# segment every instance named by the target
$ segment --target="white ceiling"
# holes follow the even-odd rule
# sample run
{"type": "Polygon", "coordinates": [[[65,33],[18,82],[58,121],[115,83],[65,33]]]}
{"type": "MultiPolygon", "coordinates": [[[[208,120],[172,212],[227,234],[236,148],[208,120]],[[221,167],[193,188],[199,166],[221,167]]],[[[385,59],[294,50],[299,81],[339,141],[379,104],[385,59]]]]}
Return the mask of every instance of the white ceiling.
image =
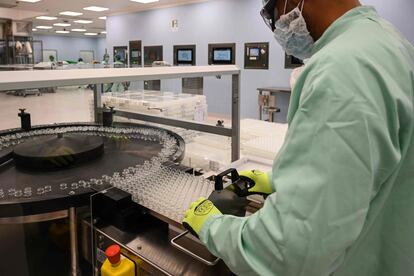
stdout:
{"type": "MultiPolygon", "coordinates": [[[[39,20],[33,17],[24,19],[33,21],[34,27],[41,25],[53,26],[53,30],[38,30],[34,33],[56,35],[55,31],[58,30],[77,28],[87,29],[88,32],[94,32],[99,33],[105,30],[105,20],[98,19],[98,17],[118,14],[135,12],[152,9],[162,8],[193,3],[208,1],[206,0],[160,0],[159,2],[143,4],[126,0],[42,0],[36,3],[19,2],[15,0],[0,0],[0,7],[10,8],[14,11],[18,10],[31,11],[45,15],[58,17],[58,19],[53,21],[39,20]],[[83,10],[83,8],[89,6],[97,6],[109,8],[109,11],[99,12],[95,12],[83,10]],[[73,17],[58,15],[63,11],[83,12],[82,16],[73,17]],[[78,20],[83,19],[92,20],[93,24],[78,24],[73,22],[74,20],[78,20]],[[62,23],[66,21],[72,25],[69,27],[56,27],[52,25],[55,23],[62,23]]],[[[71,33],[71,35],[83,36],[83,33],[71,33]]]]}

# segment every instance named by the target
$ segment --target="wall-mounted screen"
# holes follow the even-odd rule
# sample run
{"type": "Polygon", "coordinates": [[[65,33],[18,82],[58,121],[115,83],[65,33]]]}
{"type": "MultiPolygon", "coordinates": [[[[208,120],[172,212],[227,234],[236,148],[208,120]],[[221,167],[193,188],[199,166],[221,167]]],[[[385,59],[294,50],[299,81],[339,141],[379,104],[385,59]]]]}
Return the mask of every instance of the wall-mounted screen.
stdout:
{"type": "Polygon", "coordinates": [[[187,66],[192,65],[196,65],[196,45],[192,44],[194,45],[174,45],[173,49],[174,57],[173,64],[176,66],[185,65],[187,66]]]}
{"type": "Polygon", "coordinates": [[[221,43],[219,44],[209,44],[208,47],[209,65],[219,64],[235,64],[236,48],[236,44],[234,43],[221,43]]]}
{"type": "Polygon", "coordinates": [[[230,48],[217,48],[213,50],[213,62],[217,64],[221,63],[228,64],[226,63],[231,63],[232,59],[232,49],[230,48]]]}
{"type": "Polygon", "coordinates": [[[127,46],[114,46],[113,49],[113,54],[114,62],[119,62],[125,65],[126,64],[128,63],[128,50],[127,46]]]}
{"type": "Polygon", "coordinates": [[[130,59],[129,64],[130,62],[130,67],[141,67],[142,65],[142,41],[140,40],[136,40],[134,41],[129,41],[129,47],[130,59]]]}
{"type": "Polygon", "coordinates": [[[178,63],[192,63],[193,59],[193,50],[191,49],[181,49],[177,50],[177,59],[178,63]]]}
{"type": "Polygon", "coordinates": [[[153,62],[158,61],[163,61],[163,46],[144,46],[144,66],[152,66],[153,62]]]}

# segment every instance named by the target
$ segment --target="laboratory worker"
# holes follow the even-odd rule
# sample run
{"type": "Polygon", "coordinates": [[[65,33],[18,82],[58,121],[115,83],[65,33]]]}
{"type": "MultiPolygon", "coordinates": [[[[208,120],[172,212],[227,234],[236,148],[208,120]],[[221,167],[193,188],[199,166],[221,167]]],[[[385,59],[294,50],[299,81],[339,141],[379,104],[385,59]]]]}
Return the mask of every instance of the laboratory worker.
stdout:
{"type": "Polygon", "coordinates": [[[264,173],[258,171],[242,172],[256,182],[251,192],[269,194],[262,209],[252,215],[243,218],[225,215],[208,200],[201,199],[191,205],[182,223],[194,232],[213,254],[222,259],[236,275],[369,276],[414,276],[414,47],[390,23],[380,17],[373,7],[363,6],[356,0],[266,0],[261,13],[276,39],[288,54],[308,60],[296,82],[292,92],[288,116],[289,128],[284,145],[275,159],[272,172],[264,173]]]}

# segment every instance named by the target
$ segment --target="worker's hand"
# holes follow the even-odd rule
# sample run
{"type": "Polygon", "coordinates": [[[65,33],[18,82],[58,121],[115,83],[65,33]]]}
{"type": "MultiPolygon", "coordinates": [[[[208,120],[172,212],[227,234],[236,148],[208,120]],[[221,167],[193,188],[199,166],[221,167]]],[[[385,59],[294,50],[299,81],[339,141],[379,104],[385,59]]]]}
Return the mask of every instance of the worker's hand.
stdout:
{"type": "Polygon", "coordinates": [[[207,218],[213,215],[218,215],[222,214],[214,205],[211,201],[201,197],[196,201],[191,204],[189,209],[185,212],[185,216],[182,223],[184,227],[197,237],[199,237],[200,232],[207,218]]]}
{"type": "MultiPolygon", "coordinates": [[[[259,194],[265,196],[272,194],[273,192],[268,174],[259,170],[250,170],[246,171],[241,171],[239,174],[241,178],[246,178],[251,181],[248,182],[254,183],[248,190],[248,195],[259,194]]],[[[235,192],[235,188],[234,185],[232,185],[227,188],[235,192]]]]}

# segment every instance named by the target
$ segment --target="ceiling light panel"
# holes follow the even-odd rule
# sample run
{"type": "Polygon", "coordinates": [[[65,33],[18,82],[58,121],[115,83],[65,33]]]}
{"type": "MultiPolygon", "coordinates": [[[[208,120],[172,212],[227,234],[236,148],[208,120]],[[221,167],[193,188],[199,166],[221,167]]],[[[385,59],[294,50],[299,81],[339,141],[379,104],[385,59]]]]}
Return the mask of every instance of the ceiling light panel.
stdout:
{"type": "Polygon", "coordinates": [[[129,1],[136,2],[146,4],[146,3],[150,3],[159,2],[159,0],[131,0],[129,1]]]}
{"type": "Polygon", "coordinates": [[[71,29],[72,32],[85,32],[88,30],[84,29],[71,29]]]}
{"type": "Polygon", "coordinates": [[[102,16],[100,17],[99,18],[99,19],[104,20],[108,19],[107,18],[107,16],[102,16]]]}
{"type": "Polygon", "coordinates": [[[108,8],[96,6],[92,6],[83,8],[85,10],[97,12],[101,12],[109,10],[108,8]]]}
{"type": "Polygon", "coordinates": [[[74,23],[83,24],[90,24],[94,22],[91,20],[75,20],[74,23]]]}
{"type": "Polygon", "coordinates": [[[73,16],[79,16],[83,15],[83,13],[70,11],[63,11],[65,12],[60,12],[60,15],[73,16]]]}
{"type": "Polygon", "coordinates": [[[54,27],[50,26],[36,26],[36,29],[51,29],[54,27]]]}
{"type": "Polygon", "coordinates": [[[86,33],[83,35],[90,36],[95,36],[99,34],[95,33],[86,33]]]}
{"type": "Polygon", "coordinates": [[[49,20],[47,21],[57,20],[57,17],[49,16],[39,16],[37,17],[36,18],[36,19],[43,20],[49,20]]]}
{"type": "Polygon", "coordinates": [[[39,2],[42,0],[20,0],[20,2],[24,2],[33,3],[39,2]]]}
{"type": "Polygon", "coordinates": [[[71,32],[69,31],[63,30],[60,30],[56,31],[56,33],[61,34],[67,34],[71,32]]]}
{"type": "Polygon", "coordinates": [[[107,31],[102,31],[101,34],[107,34],[107,31]]]}
{"type": "Polygon", "coordinates": [[[52,25],[62,27],[68,27],[72,25],[68,23],[67,23],[55,23],[52,25]]]}

